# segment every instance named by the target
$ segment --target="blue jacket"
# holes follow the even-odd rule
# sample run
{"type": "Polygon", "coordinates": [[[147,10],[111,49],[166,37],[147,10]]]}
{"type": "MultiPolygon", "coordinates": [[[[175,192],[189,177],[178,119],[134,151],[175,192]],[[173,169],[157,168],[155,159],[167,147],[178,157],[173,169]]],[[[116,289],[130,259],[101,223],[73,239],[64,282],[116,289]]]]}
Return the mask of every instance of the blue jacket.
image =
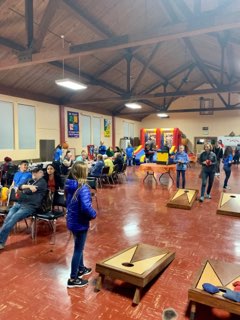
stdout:
{"type": "Polygon", "coordinates": [[[187,168],[187,164],[189,161],[189,159],[187,153],[185,152],[179,153],[181,152],[177,152],[174,159],[174,162],[177,163],[177,168],[175,169],[180,170],[184,170],[184,172],[187,168]]]}
{"type": "Polygon", "coordinates": [[[233,156],[231,154],[228,156],[229,157],[223,158],[223,167],[226,168],[230,168],[231,167],[231,163],[233,160],[233,156]]]}
{"type": "Polygon", "coordinates": [[[105,155],[107,150],[107,147],[103,145],[102,145],[98,147],[100,148],[98,150],[99,154],[105,155]]]}
{"type": "Polygon", "coordinates": [[[67,204],[67,226],[70,231],[74,232],[85,231],[89,229],[89,221],[96,218],[96,211],[92,207],[92,201],[89,186],[85,185],[78,189],[78,182],[75,180],[66,179],[65,189],[67,194],[66,200],[67,204]]]}
{"type": "Polygon", "coordinates": [[[90,175],[95,176],[100,176],[102,169],[104,166],[104,162],[102,161],[97,161],[93,167],[91,168],[90,175]]]}
{"type": "Polygon", "coordinates": [[[127,146],[126,151],[127,158],[132,158],[133,157],[133,153],[134,149],[133,147],[128,147],[127,146]]]}

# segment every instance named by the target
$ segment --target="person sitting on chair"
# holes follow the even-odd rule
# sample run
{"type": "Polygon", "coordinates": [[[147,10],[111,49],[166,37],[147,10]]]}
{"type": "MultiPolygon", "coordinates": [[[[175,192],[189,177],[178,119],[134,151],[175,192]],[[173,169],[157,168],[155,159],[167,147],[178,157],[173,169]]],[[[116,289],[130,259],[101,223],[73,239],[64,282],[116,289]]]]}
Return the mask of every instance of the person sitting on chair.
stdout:
{"type": "Polygon", "coordinates": [[[103,155],[103,158],[105,167],[109,167],[109,171],[108,175],[111,175],[113,171],[114,165],[113,166],[113,162],[107,155],[103,155]]]}
{"type": "Polygon", "coordinates": [[[20,162],[19,171],[15,173],[11,187],[12,188],[14,187],[16,189],[21,185],[27,182],[32,176],[31,172],[28,171],[28,164],[29,164],[27,160],[24,160],[20,162]]]}
{"type": "Polygon", "coordinates": [[[121,172],[122,171],[123,163],[124,163],[123,158],[121,154],[122,153],[117,152],[117,154],[116,152],[114,156],[115,160],[113,162],[114,165],[118,164],[116,165],[118,165],[118,169],[117,172],[121,172]]]}
{"type": "Polygon", "coordinates": [[[99,154],[104,155],[106,154],[107,148],[104,144],[103,140],[102,142],[101,140],[100,145],[98,151],[99,154]]]}
{"type": "Polygon", "coordinates": [[[73,164],[72,156],[73,158],[71,151],[68,150],[66,153],[61,166],[61,172],[63,175],[67,175],[73,164]]]}
{"type": "Polygon", "coordinates": [[[53,197],[53,205],[55,201],[54,200],[58,198],[58,192],[62,190],[63,190],[64,186],[63,180],[56,170],[54,164],[48,164],[46,168],[46,172],[44,176],[45,181],[46,179],[48,190],[52,193],[53,197]]]}
{"type": "Polygon", "coordinates": [[[2,170],[2,174],[0,183],[1,185],[5,185],[7,182],[7,173],[9,169],[10,166],[12,166],[12,159],[9,157],[5,157],[4,159],[4,163],[0,166],[0,170],[2,170]]]}
{"type": "Polygon", "coordinates": [[[4,249],[9,234],[13,228],[16,223],[32,215],[36,210],[40,208],[47,191],[47,184],[43,177],[43,171],[39,168],[35,168],[32,172],[32,179],[28,183],[20,185],[18,187],[22,194],[19,196],[19,200],[13,206],[9,211],[5,220],[0,230],[0,249],[4,249]]]}
{"type": "Polygon", "coordinates": [[[97,155],[97,160],[95,164],[91,169],[89,175],[90,176],[99,177],[101,175],[102,169],[104,166],[103,156],[100,154],[97,155]]]}

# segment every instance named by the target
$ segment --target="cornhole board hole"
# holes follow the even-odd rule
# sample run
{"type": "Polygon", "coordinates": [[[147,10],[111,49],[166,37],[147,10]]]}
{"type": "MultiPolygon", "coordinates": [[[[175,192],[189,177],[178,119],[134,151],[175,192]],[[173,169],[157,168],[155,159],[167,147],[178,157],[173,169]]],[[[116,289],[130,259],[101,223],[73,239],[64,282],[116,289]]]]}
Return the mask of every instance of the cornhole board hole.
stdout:
{"type": "Polygon", "coordinates": [[[119,279],[136,286],[133,302],[134,304],[138,304],[140,302],[141,290],[164,269],[168,266],[175,257],[175,253],[165,248],[160,248],[145,244],[136,244],[136,245],[129,247],[102,261],[96,264],[96,270],[99,274],[96,285],[96,290],[100,290],[105,276],[107,276],[113,279],[119,279]]]}
{"type": "Polygon", "coordinates": [[[240,265],[223,262],[219,261],[211,260],[207,260],[201,268],[196,277],[196,279],[191,289],[188,290],[188,297],[191,302],[191,310],[190,319],[193,320],[195,319],[196,309],[196,303],[198,303],[212,307],[218,308],[234,314],[240,315],[240,303],[235,302],[227,299],[222,296],[225,292],[221,292],[214,294],[210,294],[203,290],[202,285],[204,283],[210,283],[218,287],[224,287],[233,290],[234,288],[232,283],[236,281],[240,281],[240,265]]]}
{"type": "Polygon", "coordinates": [[[198,191],[199,190],[193,189],[178,189],[171,197],[167,204],[167,207],[181,208],[182,209],[191,210],[192,207],[197,197],[198,191]]]}
{"type": "Polygon", "coordinates": [[[217,214],[229,215],[234,216],[240,217],[240,194],[225,193],[223,192],[222,191],[221,195],[217,211],[217,214]]]}

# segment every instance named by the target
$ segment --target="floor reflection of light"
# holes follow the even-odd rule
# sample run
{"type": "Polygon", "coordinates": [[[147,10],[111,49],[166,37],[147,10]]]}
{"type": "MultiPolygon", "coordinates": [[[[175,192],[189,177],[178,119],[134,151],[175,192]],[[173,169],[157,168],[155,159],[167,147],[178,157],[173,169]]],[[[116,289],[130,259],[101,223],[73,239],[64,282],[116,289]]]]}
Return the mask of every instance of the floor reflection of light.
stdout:
{"type": "Polygon", "coordinates": [[[240,256],[240,241],[235,241],[234,244],[234,251],[237,256],[240,256]]]}
{"type": "Polygon", "coordinates": [[[123,227],[124,232],[127,237],[132,236],[134,236],[140,233],[140,229],[138,225],[136,224],[128,224],[123,227]]]}

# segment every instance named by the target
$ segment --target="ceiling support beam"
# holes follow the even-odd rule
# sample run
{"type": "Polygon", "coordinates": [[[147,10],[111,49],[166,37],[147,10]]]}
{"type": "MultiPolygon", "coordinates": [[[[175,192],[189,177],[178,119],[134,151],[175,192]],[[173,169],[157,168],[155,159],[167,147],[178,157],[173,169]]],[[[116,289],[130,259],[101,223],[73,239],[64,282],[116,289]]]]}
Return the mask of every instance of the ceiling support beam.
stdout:
{"type": "Polygon", "coordinates": [[[32,60],[19,64],[18,59],[10,56],[9,58],[0,62],[0,70],[8,70],[26,66],[30,66],[53,61],[93,54],[98,52],[111,51],[133,47],[153,44],[165,41],[172,41],[172,40],[195,36],[212,32],[234,29],[240,27],[239,12],[235,12],[232,14],[221,16],[215,16],[215,19],[210,18],[206,19],[200,18],[197,20],[198,26],[191,26],[187,23],[180,23],[156,30],[156,28],[150,32],[146,32],[145,34],[132,34],[113,37],[109,39],[96,41],[72,46],[69,48],[59,50],[58,52],[54,51],[44,51],[32,54],[32,60]]]}
{"type": "Polygon", "coordinates": [[[126,82],[126,90],[129,94],[131,90],[131,66],[132,56],[130,53],[126,58],[127,67],[126,82]]]}
{"type": "Polygon", "coordinates": [[[56,0],[49,0],[48,4],[46,8],[40,23],[36,38],[35,37],[34,46],[34,52],[39,52],[42,46],[44,39],[46,35],[51,22],[57,10],[58,6],[58,1],[56,0]]]}
{"type": "Polygon", "coordinates": [[[114,103],[118,104],[119,103],[123,103],[130,100],[138,101],[144,99],[150,100],[162,98],[167,97],[180,97],[196,95],[206,95],[208,94],[232,92],[232,93],[236,92],[240,92],[240,86],[223,86],[219,88],[199,89],[182,91],[176,92],[177,91],[162,93],[150,94],[142,95],[130,96],[127,94],[123,95],[120,97],[113,97],[98,99],[89,99],[80,101],[73,103],[69,103],[69,105],[74,105],[83,104],[81,105],[88,104],[101,104],[114,103]]]}
{"type": "Polygon", "coordinates": [[[138,86],[139,84],[142,80],[152,61],[156,55],[156,54],[159,49],[161,44],[160,43],[156,45],[155,44],[154,50],[153,48],[152,52],[147,60],[147,61],[144,65],[144,66],[139,75],[137,79],[136,79],[132,88],[131,91],[132,94],[135,94],[138,86]]]}
{"type": "MultiPolygon", "coordinates": [[[[206,79],[213,88],[215,88],[219,89],[219,85],[216,80],[211,74],[202,61],[200,57],[194,47],[190,39],[186,38],[183,39],[183,40],[185,44],[192,56],[195,61],[198,68],[202,73],[206,79]]],[[[217,93],[218,96],[224,105],[226,107],[227,107],[227,103],[221,95],[220,93],[217,93]]]]}
{"type": "Polygon", "coordinates": [[[33,27],[33,0],[25,0],[25,21],[26,25],[27,39],[27,48],[29,49],[33,47],[33,36],[34,32],[33,27]]]}

